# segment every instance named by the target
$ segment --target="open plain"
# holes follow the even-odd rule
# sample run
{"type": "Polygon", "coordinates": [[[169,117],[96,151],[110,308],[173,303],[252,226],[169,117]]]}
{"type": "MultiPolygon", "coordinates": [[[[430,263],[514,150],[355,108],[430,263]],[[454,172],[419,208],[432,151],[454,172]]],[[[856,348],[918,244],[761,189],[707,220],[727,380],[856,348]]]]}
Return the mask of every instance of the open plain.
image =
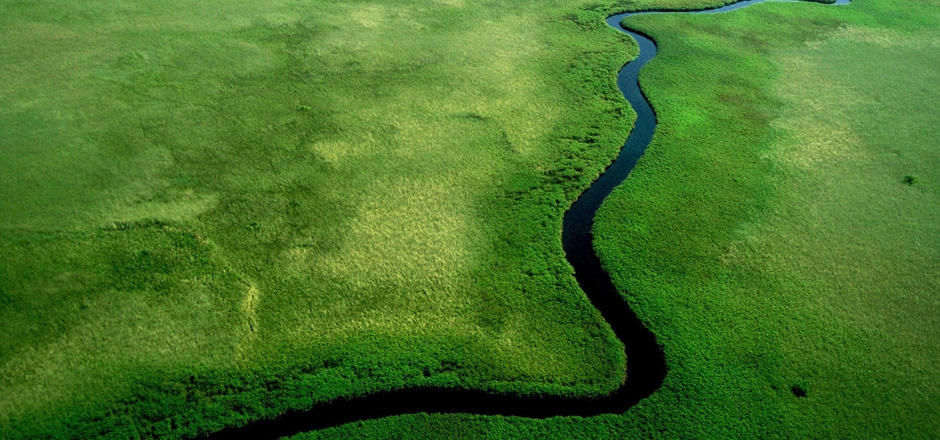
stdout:
{"type": "MultiPolygon", "coordinates": [[[[607,395],[630,381],[625,346],[579,288],[561,245],[562,216],[615,157],[635,118],[613,81],[618,69],[637,54],[636,44],[603,23],[614,12],[649,9],[698,9],[722,3],[691,0],[505,2],[423,1],[0,1],[0,396],[0,438],[195,438],[291,412],[388,391],[424,387],[575,400],[607,395]]],[[[639,77],[659,122],[652,143],[627,180],[603,203],[594,226],[594,247],[614,285],[663,349],[667,373],[661,387],[623,413],[546,417],[425,412],[362,420],[299,434],[296,438],[933,438],[940,434],[940,189],[940,3],[856,0],[844,6],[773,1],[717,15],[661,14],[630,17],[623,24],[655,39],[659,53],[639,77]]]]}

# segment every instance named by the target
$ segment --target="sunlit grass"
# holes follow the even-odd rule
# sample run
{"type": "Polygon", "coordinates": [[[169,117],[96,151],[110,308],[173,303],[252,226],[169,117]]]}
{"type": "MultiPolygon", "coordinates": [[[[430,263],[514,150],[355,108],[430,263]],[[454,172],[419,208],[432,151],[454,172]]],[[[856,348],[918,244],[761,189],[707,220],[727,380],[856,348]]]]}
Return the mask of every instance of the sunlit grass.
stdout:
{"type": "MultiPolygon", "coordinates": [[[[634,48],[602,23],[609,10],[700,6],[685,0],[596,5],[588,2],[536,3],[142,2],[107,1],[75,3],[56,1],[3,4],[0,21],[0,308],[0,436],[118,437],[192,435],[345,396],[419,384],[586,396],[612,390],[623,378],[622,348],[578,290],[560,251],[560,214],[615,154],[633,118],[613,86],[613,74],[634,48]]],[[[936,319],[939,165],[936,153],[936,6],[858,0],[848,8],[780,3],[714,17],[646,16],[633,22],[661,42],[661,53],[642,80],[661,118],[657,139],[635,173],[606,206],[598,225],[599,250],[616,281],[664,346],[671,371],[662,390],[623,416],[543,420],[418,415],[373,421],[323,432],[328,435],[460,435],[637,437],[916,436],[936,432],[936,319]]]]}
{"type": "Polygon", "coordinates": [[[302,435],[297,438],[393,437],[398,438],[455,438],[465,435],[487,438],[935,438],[938,431],[940,333],[936,311],[940,289],[940,198],[938,139],[938,4],[883,0],[855,0],[847,7],[770,3],[716,16],[653,16],[630,18],[627,23],[656,38],[660,51],[641,76],[641,82],[656,109],[660,124],[652,145],[626,182],[604,203],[595,230],[599,254],[625,296],[663,345],[669,370],[662,388],[627,412],[596,417],[537,420],[469,415],[413,415],[358,423],[302,435]]]}
{"type": "Polygon", "coordinates": [[[940,290],[940,238],[938,188],[927,183],[938,180],[937,121],[937,57],[936,14],[906,4],[862,1],[845,8],[790,5],[765,5],[725,16],[642,18],[633,22],[661,40],[662,59],[652,64],[643,81],[661,115],[660,136],[629,182],[605,205],[598,227],[602,258],[664,343],[667,360],[673,367],[662,391],[644,410],[666,415],[661,426],[690,437],[883,437],[928,438],[938,429],[936,422],[940,323],[933,312],[940,290]],[[922,176],[924,186],[903,184],[906,175],[922,176]]]}
{"type": "Polygon", "coordinates": [[[51,1],[0,5],[0,134],[0,259],[0,308],[5,324],[0,331],[0,436],[190,435],[344,396],[420,384],[481,388],[501,392],[589,395],[607,392],[623,382],[623,349],[577,287],[562,254],[558,234],[562,212],[615,154],[632,120],[611,79],[630,52],[625,39],[603,27],[604,8],[537,4],[281,2],[176,2],[149,4],[111,0],[78,4],[51,1]]]}

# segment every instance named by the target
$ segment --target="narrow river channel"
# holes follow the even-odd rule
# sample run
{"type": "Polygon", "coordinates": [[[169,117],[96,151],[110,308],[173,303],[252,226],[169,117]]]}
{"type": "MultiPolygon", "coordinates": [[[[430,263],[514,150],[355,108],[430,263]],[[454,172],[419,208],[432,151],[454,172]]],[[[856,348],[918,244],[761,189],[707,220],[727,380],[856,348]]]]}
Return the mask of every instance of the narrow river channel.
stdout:
{"type": "MultiPolygon", "coordinates": [[[[653,11],[620,13],[605,19],[609,26],[632,37],[639,44],[640,52],[637,58],[623,66],[617,76],[618,88],[637,114],[635,125],[614,162],[575,202],[566,213],[563,220],[562,242],[566,258],[575,271],[575,276],[580,286],[625,346],[627,358],[626,383],[610,395],[589,399],[578,399],[554,397],[533,397],[489,394],[481,391],[431,388],[414,388],[378,393],[364,397],[330,402],[304,411],[289,412],[274,419],[257,421],[240,428],[228,428],[209,437],[214,439],[275,438],[357,421],[411,413],[462,413],[543,418],[567,416],[587,416],[622,413],[659,388],[667,373],[663,352],[652,333],[645,327],[615,288],[593,250],[591,231],[596,212],[606,198],[629,174],[650,143],[657,124],[654,111],[640,89],[638,79],[641,68],[657,55],[657,47],[650,38],[622,27],[620,23],[624,18],[635,15],[674,13],[706,14],[723,13],[770,0],[746,0],[716,8],[692,11],[653,11]]],[[[836,0],[835,5],[848,4],[850,0],[836,0]]]]}

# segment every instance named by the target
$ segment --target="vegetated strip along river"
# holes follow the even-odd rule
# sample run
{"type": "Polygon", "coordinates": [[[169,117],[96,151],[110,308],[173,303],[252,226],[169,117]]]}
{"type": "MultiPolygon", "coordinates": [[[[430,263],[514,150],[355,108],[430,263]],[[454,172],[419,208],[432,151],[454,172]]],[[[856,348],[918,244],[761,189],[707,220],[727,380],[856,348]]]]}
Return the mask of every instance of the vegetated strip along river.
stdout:
{"type": "MultiPolygon", "coordinates": [[[[592,398],[567,398],[548,396],[497,395],[475,390],[428,388],[422,387],[382,392],[367,396],[333,401],[317,405],[308,410],[290,412],[269,420],[260,420],[239,428],[228,428],[210,436],[215,439],[232,438],[277,438],[305,431],[335,426],[350,422],[411,413],[468,413],[486,415],[507,415],[537,418],[564,416],[590,416],[623,412],[659,388],[666,374],[664,355],[653,334],[645,327],[615,288],[592,248],[591,237],[594,216],[605,198],[627,177],[650,142],[657,123],[652,107],[639,88],[638,77],[640,69],[656,55],[656,45],[650,38],[624,28],[619,24],[624,18],[634,15],[668,13],[710,14],[730,11],[769,0],[745,0],[716,8],[691,11],[659,11],[630,12],[613,15],[605,19],[608,25],[635,38],[641,50],[637,58],[623,66],[617,77],[617,86],[638,115],[635,124],[615,161],[576,201],[565,215],[563,221],[562,242],[567,259],[574,269],[578,283],[620,340],[624,341],[627,359],[626,383],[611,394],[592,398]]],[[[837,0],[835,4],[848,4],[850,0],[837,0]]]]}

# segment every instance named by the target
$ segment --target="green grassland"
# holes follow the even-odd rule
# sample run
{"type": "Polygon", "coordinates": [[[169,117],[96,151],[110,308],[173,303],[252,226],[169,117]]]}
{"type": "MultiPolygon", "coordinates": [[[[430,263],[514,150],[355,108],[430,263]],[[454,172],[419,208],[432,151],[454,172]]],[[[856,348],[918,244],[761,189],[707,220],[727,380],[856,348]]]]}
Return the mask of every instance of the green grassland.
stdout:
{"type": "Polygon", "coordinates": [[[614,156],[631,123],[631,114],[609,77],[630,55],[627,39],[606,30],[602,11],[559,5],[446,2],[114,2],[2,2],[0,28],[0,247],[0,437],[60,437],[192,435],[345,396],[418,385],[480,388],[500,392],[594,395],[607,393],[625,380],[623,347],[580,291],[562,255],[559,237],[561,213],[614,156]]]}
{"type": "Polygon", "coordinates": [[[614,156],[631,123],[631,113],[609,78],[631,56],[628,40],[603,26],[604,9],[581,3],[361,2],[305,1],[251,2],[139,2],[107,0],[87,2],[0,2],[0,321],[0,437],[189,436],[341,397],[419,384],[579,396],[605,394],[624,381],[623,347],[577,287],[560,249],[561,214],[614,156]]]}
{"type": "MultiPolygon", "coordinates": [[[[135,2],[104,0],[88,2],[0,2],[0,340],[0,437],[188,436],[345,396],[422,384],[576,396],[603,394],[623,381],[623,349],[578,289],[562,256],[559,235],[562,212],[615,154],[633,115],[614,88],[613,73],[636,49],[602,23],[607,12],[636,8],[697,6],[692,1],[619,3],[563,2],[135,2]]],[[[858,0],[849,7],[766,4],[722,16],[641,16],[629,22],[657,39],[662,53],[644,72],[643,83],[661,119],[657,138],[631,178],[603,208],[596,231],[600,256],[631,303],[663,344],[670,369],[664,388],[623,415],[540,420],[464,415],[410,415],[350,424],[307,436],[466,437],[684,436],[927,437],[939,431],[937,303],[940,281],[937,128],[937,4],[858,0]],[[792,395],[795,384],[808,390],[805,399],[792,395]]]]}
{"type": "Polygon", "coordinates": [[[723,15],[692,16],[664,15],[629,18],[626,24],[656,38],[660,51],[640,77],[661,122],[652,144],[629,179],[604,204],[595,227],[598,251],[618,286],[664,347],[669,372],[662,388],[623,415],[536,420],[458,415],[419,415],[364,422],[300,436],[304,438],[340,438],[350,435],[404,438],[461,438],[464,433],[490,438],[935,438],[940,431],[940,320],[936,312],[940,299],[940,138],[939,117],[940,15],[937,2],[855,1],[845,8],[806,4],[764,4],[723,15]]]}
{"type": "Polygon", "coordinates": [[[775,435],[810,438],[934,438],[940,431],[940,317],[935,313],[940,302],[940,148],[940,92],[935,85],[940,79],[940,14],[936,2],[857,1],[845,8],[776,4],[719,17],[641,17],[630,24],[660,37],[662,56],[642,80],[660,113],[660,134],[631,181],[618,190],[599,216],[597,246],[607,269],[663,343],[671,370],[663,389],[644,409],[671,402],[654,411],[672,433],[742,437],[775,435]],[[905,184],[905,176],[917,176],[914,185],[905,184]]]}

